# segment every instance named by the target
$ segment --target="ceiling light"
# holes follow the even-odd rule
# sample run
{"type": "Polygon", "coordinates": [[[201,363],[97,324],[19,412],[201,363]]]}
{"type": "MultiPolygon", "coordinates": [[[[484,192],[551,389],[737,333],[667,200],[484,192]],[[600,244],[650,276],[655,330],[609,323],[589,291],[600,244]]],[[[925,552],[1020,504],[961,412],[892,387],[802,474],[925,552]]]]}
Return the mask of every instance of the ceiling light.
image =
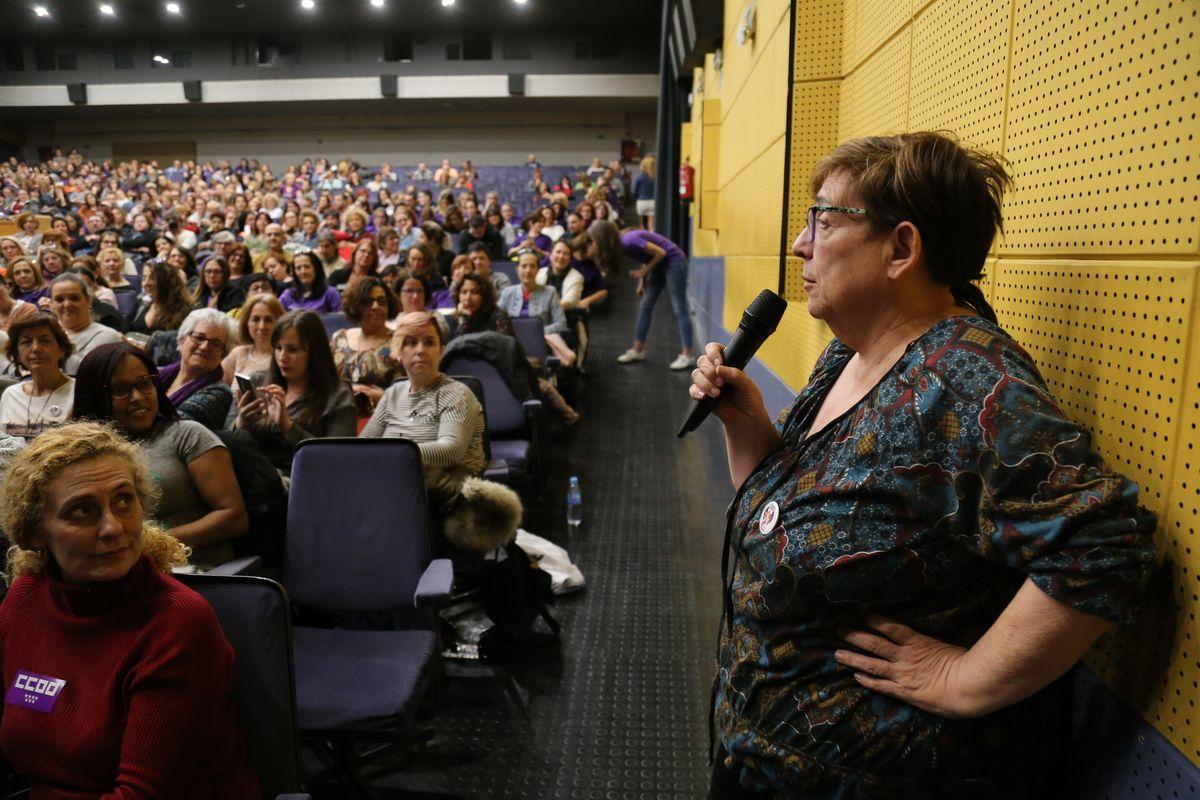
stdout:
{"type": "Polygon", "coordinates": [[[315,7],[315,0],[301,0],[300,4],[303,9],[308,10],[313,10],[315,7]]]}
{"type": "Polygon", "coordinates": [[[38,5],[33,8],[35,15],[39,17],[49,17],[49,11],[45,6],[38,5]]]}
{"type": "Polygon", "coordinates": [[[169,2],[165,4],[165,9],[168,13],[175,14],[181,14],[181,8],[179,4],[175,2],[169,2]]]}
{"type": "Polygon", "coordinates": [[[166,57],[159,54],[155,54],[152,59],[157,63],[165,65],[170,65],[170,60],[166,57]]]}
{"type": "Polygon", "coordinates": [[[518,5],[524,5],[529,1],[527,0],[514,0],[514,2],[518,5]]]}
{"type": "Polygon", "coordinates": [[[456,0],[440,0],[442,7],[448,7],[453,6],[456,0]]]}
{"type": "Polygon", "coordinates": [[[376,8],[384,8],[384,0],[370,0],[371,5],[376,8]]]}
{"type": "Polygon", "coordinates": [[[113,6],[106,3],[99,6],[99,10],[101,14],[112,16],[115,15],[115,10],[113,6]]]}

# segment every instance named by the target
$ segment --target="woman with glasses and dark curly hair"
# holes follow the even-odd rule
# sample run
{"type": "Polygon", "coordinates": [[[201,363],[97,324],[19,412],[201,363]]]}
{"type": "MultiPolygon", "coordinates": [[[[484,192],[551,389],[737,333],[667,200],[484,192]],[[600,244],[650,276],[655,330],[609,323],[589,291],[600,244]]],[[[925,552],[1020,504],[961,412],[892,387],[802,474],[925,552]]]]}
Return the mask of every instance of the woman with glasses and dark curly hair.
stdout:
{"type": "Polygon", "coordinates": [[[332,335],[330,345],[340,378],[350,383],[358,406],[360,420],[366,420],[385,390],[400,374],[400,368],[393,358],[391,347],[392,333],[387,324],[398,312],[399,304],[390,288],[378,277],[366,276],[354,283],[346,292],[344,300],[344,312],[349,319],[358,323],[358,327],[339,330],[332,335]]]}
{"type": "Polygon", "coordinates": [[[197,422],[181,419],[166,393],[165,384],[148,355],[138,347],[124,342],[100,346],[82,361],[76,380],[74,418],[112,423],[142,449],[160,494],[151,514],[178,540],[192,548],[191,562],[208,567],[233,559],[232,539],[247,533],[250,524],[228,451],[216,435],[197,422]]]}

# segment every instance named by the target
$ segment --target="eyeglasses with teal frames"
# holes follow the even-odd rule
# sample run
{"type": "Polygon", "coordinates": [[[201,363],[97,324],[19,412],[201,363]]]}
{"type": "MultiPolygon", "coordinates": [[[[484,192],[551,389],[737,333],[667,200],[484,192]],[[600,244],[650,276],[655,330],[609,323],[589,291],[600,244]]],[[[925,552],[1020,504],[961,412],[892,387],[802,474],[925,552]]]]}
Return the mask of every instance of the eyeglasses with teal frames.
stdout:
{"type": "Polygon", "coordinates": [[[807,229],[809,233],[810,243],[815,244],[816,234],[816,218],[818,213],[835,212],[864,216],[870,212],[867,209],[826,205],[812,205],[807,211],[807,229]]]}

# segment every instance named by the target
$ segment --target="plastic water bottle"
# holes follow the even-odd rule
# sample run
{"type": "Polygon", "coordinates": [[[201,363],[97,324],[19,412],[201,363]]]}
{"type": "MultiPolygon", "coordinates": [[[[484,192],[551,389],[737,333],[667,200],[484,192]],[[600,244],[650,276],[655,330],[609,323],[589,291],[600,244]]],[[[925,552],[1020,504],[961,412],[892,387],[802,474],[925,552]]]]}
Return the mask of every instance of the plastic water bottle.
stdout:
{"type": "Polygon", "coordinates": [[[569,529],[573,532],[578,529],[582,522],[582,495],[578,477],[571,475],[567,495],[567,522],[569,529]]]}

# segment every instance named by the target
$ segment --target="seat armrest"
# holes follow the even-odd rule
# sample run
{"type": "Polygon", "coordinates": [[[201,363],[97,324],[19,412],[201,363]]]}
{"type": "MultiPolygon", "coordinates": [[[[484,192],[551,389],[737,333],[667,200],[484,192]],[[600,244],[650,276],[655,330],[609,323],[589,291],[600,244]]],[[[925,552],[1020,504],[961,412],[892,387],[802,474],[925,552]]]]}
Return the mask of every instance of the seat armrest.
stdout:
{"type": "Polygon", "coordinates": [[[525,411],[527,419],[533,420],[538,418],[543,412],[544,405],[541,400],[531,399],[523,402],[522,406],[525,411]]]}
{"type": "Polygon", "coordinates": [[[312,800],[312,795],[305,793],[288,793],[286,794],[281,794],[276,796],[275,800],[312,800]]]}
{"type": "Polygon", "coordinates": [[[414,605],[419,608],[428,607],[443,607],[450,601],[453,581],[453,567],[450,559],[434,559],[429,564],[420,578],[414,596],[414,605]]]}
{"type": "Polygon", "coordinates": [[[223,576],[252,575],[254,571],[260,568],[262,563],[260,556],[246,556],[216,566],[204,573],[208,575],[223,576]]]}

